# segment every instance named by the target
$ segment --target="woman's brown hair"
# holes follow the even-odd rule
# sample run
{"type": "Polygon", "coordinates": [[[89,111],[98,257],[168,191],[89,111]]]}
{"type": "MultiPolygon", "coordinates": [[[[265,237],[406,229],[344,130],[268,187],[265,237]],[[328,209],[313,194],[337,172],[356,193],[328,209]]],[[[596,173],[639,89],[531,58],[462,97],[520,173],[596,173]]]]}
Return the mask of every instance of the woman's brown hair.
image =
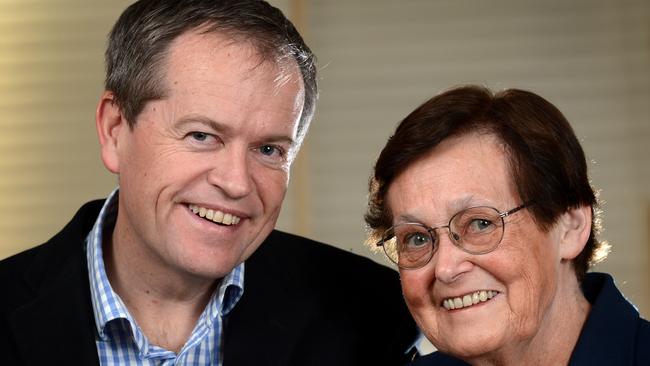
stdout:
{"type": "Polygon", "coordinates": [[[420,106],[400,122],[394,134],[389,138],[375,165],[373,175],[370,180],[370,195],[365,219],[370,231],[369,242],[374,243],[392,223],[390,209],[384,201],[391,182],[416,160],[423,157],[444,140],[475,132],[484,132],[494,135],[504,143],[508,152],[511,176],[522,202],[535,202],[529,208],[539,228],[548,231],[561,214],[572,208],[588,205],[592,208],[592,229],[584,249],[573,262],[577,277],[581,280],[591,264],[606,257],[609,245],[598,241],[596,236],[600,227],[597,197],[589,181],[585,156],[582,148],[571,126],[562,113],[552,104],[540,96],[524,90],[510,89],[495,93],[482,86],[464,86],[449,90],[432,98],[420,106]]]}

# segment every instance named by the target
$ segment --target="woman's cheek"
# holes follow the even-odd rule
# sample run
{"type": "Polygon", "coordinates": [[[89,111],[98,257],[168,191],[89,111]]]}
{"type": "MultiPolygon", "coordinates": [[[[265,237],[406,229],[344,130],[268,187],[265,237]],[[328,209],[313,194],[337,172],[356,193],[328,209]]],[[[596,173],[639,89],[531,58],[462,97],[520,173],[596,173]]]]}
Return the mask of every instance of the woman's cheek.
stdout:
{"type": "Polygon", "coordinates": [[[431,282],[426,275],[419,274],[417,270],[402,270],[400,274],[403,292],[407,304],[412,311],[422,310],[422,308],[431,306],[431,299],[432,289],[430,285],[431,282]]]}

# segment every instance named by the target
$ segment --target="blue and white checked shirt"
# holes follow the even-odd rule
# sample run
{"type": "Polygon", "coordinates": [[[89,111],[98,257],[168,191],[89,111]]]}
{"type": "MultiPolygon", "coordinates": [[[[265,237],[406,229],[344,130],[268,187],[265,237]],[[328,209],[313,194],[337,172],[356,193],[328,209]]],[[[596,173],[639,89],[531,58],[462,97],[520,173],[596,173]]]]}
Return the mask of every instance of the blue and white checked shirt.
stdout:
{"type": "Polygon", "coordinates": [[[104,366],[121,365],[222,365],[222,347],[223,343],[222,330],[222,317],[232,310],[243,294],[244,264],[240,264],[222,279],[196,325],[189,338],[178,354],[149,343],[146,337],[119,297],[112,289],[105,270],[102,247],[103,229],[114,227],[117,214],[118,200],[118,188],[107,199],[92,230],[87,237],[87,257],[92,301],[98,337],[96,342],[100,364],[104,366]]]}

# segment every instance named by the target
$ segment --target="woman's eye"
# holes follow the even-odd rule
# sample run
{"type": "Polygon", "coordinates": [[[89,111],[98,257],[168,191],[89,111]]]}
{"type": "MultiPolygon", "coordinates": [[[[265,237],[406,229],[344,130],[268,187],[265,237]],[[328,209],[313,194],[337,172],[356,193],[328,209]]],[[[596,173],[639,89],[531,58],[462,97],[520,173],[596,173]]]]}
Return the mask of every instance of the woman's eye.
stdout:
{"type": "Polygon", "coordinates": [[[483,232],[490,230],[493,225],[491,221],[486,219],[473,219],[470,223],[469,227],[469,231],[474,233],[483,232]]]}
{"type": "Polygon", "coordinates": [[[405,244],[409,247],[420,247],[426,245],[427,245],[430,240],[430,236],[427,234],[419,232],[418,232],[407,235],[405,238],[405,244]]]}

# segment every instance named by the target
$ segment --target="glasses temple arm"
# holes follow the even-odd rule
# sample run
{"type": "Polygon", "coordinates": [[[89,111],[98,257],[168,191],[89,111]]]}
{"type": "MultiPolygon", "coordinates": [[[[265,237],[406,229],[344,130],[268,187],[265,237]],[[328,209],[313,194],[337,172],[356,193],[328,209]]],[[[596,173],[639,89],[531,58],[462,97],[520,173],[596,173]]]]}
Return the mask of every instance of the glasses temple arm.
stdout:
{"type": "Polygon", "coordinates": [[[507,211],[500,214],[501,217],[504,218],[516,212],[533,204],[534,204],[534,201],[532,200],[529,201],[524,203],[512,209],[507,211]]]}

